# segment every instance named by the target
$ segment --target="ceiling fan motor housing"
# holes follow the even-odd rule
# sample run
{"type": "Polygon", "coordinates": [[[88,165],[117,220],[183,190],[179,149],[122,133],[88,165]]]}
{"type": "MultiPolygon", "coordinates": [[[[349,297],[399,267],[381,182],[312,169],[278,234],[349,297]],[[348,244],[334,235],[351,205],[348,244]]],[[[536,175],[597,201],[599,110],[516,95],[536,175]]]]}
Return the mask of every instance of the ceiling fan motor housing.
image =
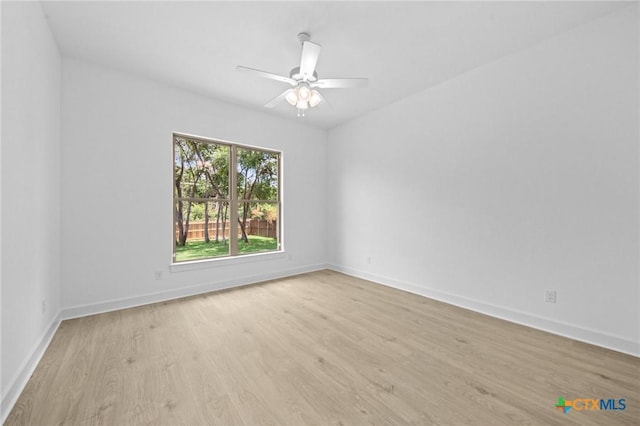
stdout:
{"type": "Polygon", "coordinates": [[[290,78],[297,81],[302,81],[302,80],[310,82],[314,82],[318,80],[318,76],[316,71],[314,71],[312,76],[304,76],[304,75],[300,73],[300,67],[295,67],[297,68],[293,68],[290,72],[290,78]]]}

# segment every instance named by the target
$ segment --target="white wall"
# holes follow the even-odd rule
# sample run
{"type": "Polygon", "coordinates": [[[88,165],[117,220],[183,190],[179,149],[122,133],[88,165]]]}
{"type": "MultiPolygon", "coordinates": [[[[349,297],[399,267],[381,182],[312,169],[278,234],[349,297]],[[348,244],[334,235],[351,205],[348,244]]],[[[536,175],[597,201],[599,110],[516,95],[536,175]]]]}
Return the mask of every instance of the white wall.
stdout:
{"type": "Polygon", "coordinates": [[[36,2],[2,2],[2,157],[1,161],[2,201],[2,298],[1,313],[2,359],[1,363],[2,379],[2,419],[28,377],[30,361],[39,357],[57,323],[57,315],[60,309],[60,115],[61,59],[40,5],[36,2]],[[42,301],[46,301],[46,312],[42,314],[42,301]]]}
{"type": "Polygon", "coordinates": [[[62,263],[64,316],[72,316],[255,281],[324,267],[326,259],[325,227],[326,183],[326,132],[317,129],[208,99],[200,96],[77,60],[65,59],[63,63],[62,232],[63,250],[62,263]],[[172,249],[172,131],[187,133],[280,150],[284,151],[284,243],[287,254],[247,263],[219,262],[199,270],[172,272],[169,267],[172,249]],[[162,272],[163,280],[155,281],[155,271],[162,272]]]}
{"type": "Polygon", "coordinates": [[[328,177],[329,258],[334,268],[498,316],[640,355],[638,249],[639,130],[638,8],[636,4],[470,72],[335,129],[329,132],[328,177]],[[557,289],[557,305],[544,302],[544,289],[557,289]]]}

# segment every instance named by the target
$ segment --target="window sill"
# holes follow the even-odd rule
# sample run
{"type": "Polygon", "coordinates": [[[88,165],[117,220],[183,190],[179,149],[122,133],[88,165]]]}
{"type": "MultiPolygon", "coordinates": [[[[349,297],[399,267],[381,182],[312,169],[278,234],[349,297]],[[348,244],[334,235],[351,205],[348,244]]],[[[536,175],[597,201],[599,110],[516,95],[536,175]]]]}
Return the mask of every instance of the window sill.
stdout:
{"type": "Polygon", "coordinates": [[[269,261],[279,259],[285,259],[287,255],[283,250],[278,251],[250,254],[238,256],[219,258],[215,258],[181,262],[177,263],[172,263],[170,266],[170,272],[175,273],[196,270],[202,270],[216,267],[248,263],[252,263],[260,261],[269,261]]]}

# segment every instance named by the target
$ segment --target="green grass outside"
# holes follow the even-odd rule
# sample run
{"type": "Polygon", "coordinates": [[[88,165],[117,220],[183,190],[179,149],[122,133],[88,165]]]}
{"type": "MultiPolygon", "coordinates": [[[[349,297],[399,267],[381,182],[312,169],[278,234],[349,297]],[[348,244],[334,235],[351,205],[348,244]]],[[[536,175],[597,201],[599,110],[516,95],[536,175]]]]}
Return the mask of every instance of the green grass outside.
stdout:
{"type": "MultiPolygon", "coordinates": [[[[229,255],[229,247],[228,243],[210,241],[208,244],[203,241],[187,241],[185,246],[176,246],[176,261],[192,260],[229,255]]],[[[250,253],[277,250],[277,240],[274,238],[255,236],[248,236],[249,243],[244,243],[240,238],[238,241],[238,253],[250,253]]]]}

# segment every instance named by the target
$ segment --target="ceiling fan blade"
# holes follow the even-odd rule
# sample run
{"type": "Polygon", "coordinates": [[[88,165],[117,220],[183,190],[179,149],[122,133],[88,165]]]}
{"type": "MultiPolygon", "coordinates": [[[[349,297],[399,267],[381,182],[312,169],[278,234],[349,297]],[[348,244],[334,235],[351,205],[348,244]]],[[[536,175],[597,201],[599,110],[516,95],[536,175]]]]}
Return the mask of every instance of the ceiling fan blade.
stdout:
{"type": "Polygon", "coordinates": [[[267,78],[291,84],[291,85],[295,85],[296,81],[288,77],[282,76],[264,71],[259,70],[242,66],[237,66],[236,69],[237,71],[248,72],[258,75],[264,78],[267,78]]]}
{"type": "Polygon", "coordinates": [[[304,41],[303,46],[300,67],[300,75],[305,76],[312,77],[314,73],[318,59],[321,50],[321,46],[315,43],[308,41],[304,41]]]}
{"type": "Polygon", "coordinates": [[[315,82],[311,83],[311,86],[314,87],[326,89],[333,88],[360,88],[368,86],[368,78],[336,78],[334,79],[321,79],[315,82]]]}
{"type": "Polygon", "coordinates": [[[289,89],[274,98],[263,106],[267,108],[272,108],[274,107],[285,99],[286,95],[294,89],[289,89]]]}

